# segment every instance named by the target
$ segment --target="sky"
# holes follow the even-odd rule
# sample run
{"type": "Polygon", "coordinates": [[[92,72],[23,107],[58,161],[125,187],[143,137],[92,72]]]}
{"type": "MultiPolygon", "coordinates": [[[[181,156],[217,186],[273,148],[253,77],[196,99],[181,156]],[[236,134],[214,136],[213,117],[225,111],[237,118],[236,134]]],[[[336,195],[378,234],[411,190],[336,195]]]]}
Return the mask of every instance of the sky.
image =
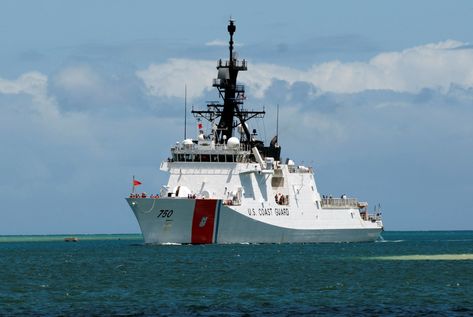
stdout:
{"type": "MultiPolygon", "coordinates": [[[[156,194],[168,178],[159,169],[160,162],[169,156],[170,146],[183,139],[184,89],[187,85],[188,107],[203,107],[206,102],[219,98],[210,83],[216,76],[216,61],[228,55],[226,26],[230,17],[236,20],[236,51],[248,61],[248,71],[238,78],[246,86],[247,108],[267,110],[266,118],[252,123],[264,140],[269,141],[275,133],[276,105],[280,106],[279,138],[283,157],[314,167],[318,189],[323,194],[336,196],[347,194],[374,205],[381,203],[386,230],[473,230],[473,3],[469,1],[237,1],[63,1],[3,0],[0,4],[0,196],[0,234],[129,233],[139,232],[139,227],[124,198],[130,193],[133,174],[143,183],[140,190],[156,194]]],[[[188,115],[188,135],[194,132],[195,120],[188,115]]]]}

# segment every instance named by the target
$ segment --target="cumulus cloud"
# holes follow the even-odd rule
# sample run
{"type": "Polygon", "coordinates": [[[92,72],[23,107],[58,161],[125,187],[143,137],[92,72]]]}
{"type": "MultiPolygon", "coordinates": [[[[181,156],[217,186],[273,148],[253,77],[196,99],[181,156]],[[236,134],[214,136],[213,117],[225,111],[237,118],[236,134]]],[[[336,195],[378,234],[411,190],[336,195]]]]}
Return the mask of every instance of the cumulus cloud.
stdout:
{"type": "MultiPolygon", "coordinates": [[[[27,95],[33,99],[33,103],[27,103],[15,104],[18,111],[32,111],[48,118],[52,118],[57,117],[59,113],[56,102],[53,97],[48,96],[48,78],[44,74],[37,72],[29,72],[22,75],[17,80],[11,80],[0,78],[0,94],[7,95],[27,95]]],[[[7,104],[3,104],[4,107],[11,106],[7,104]]]]}
{"type": "Polygon", "coordinates": [[[150,105],[143,100],[142,83],[132,72],[122,72],[116,73],[115,67],[113,72],[106,71],[94,65],[83,64],[68,66],[60,70],[52,76],[50,91],[56,98],[61,109],[69,112],[74,111],[78,112],[87,111],[101,111],[112,112],[116,114],[132,111],[141,110],[150,105]]]}
{"type": "MultiPolygon", "coordinates": [[[[57,100],[54,95],[50,95],[48,87],[48,76],[38,72],[27,72],[15,80],[0,79],[0,112],[3,122],[2,130],[6,133],[1,136],[6,140],[17,140],[9,150],[15,149],[27,153],[33,148],[40,146],[51,147],[56,146],[74,148],[86,145],[89,153],[96,152],[91,150],[98,150],[97,145],[88,128],[88,118],[80,113],[69,113],[61,112],[57,100]],[[44,143],[37,141],[43,139],[44,143]]],[[[33,161],[39,158],[43,155],[48,156],[49,151],[45,151],[42,155],[25,155],[23,159],[33,161]]],[[[37,163],[30,162],[33,166],[37,163]]]]}
{"type": "Polygon", "coordinates": [[[135,73],[143,82],[147,90],[148,94],[156,96],[169,97],[183,97],[185,84],[187,86],[187,95],[189,99],[193,99],[202,95],[204,91],[210,89],[212,79],[216,73],[215,69],[216,65],[216,61],[207,61],[184,59],[169,59],[166,63],[160,64],[152,64],[146,69],[138,71],[135,73]]]}
{"type": "MultiPolygon", "coordinates": [[[[57,98],[58,86],[51,90],[48,86],[50,80],[47,75],[37,72],[28,72],[15,79],[0,79],[0,142],[2,149],[0,173],[8,182],[0,183],[0,192],[8,198],[3,210],[15,210],[13,213],[2,214],[3,220],[0,225],[0,231],[7,234],[122,231],[127,232],[139,230],[131,214],[127,212],[120,213],[116,210],[126,210],[126,204],[123,199],[117,199],[117,194],[124,197],[128,190],[129,178],[135,173],[147,184],[154,184],[157,189],[164,180],[156,180],[156,158],[165,159],[168,153],[161,151],[174,141],[159,136],[181,134],[181,128],[177,123],[180,119],[158,117],[149,112],[145,113],[139,111],[120,116],[111,116],[107,113],[85,111],[60,104],[70,102],[66,94],[88,94],[93,87],[88,87],[86,81],[90,74],[81,70],[64,69],[59,75],[85,74],[82,78],[56,81],[56,85],[62,84],[64,98],[57,98]],[[121,222],[121,229],[106,229],[109,219],[114,219],[114,226],[121,222]],[[14,206],[14,201],[23,201],[20,205],[14,206]]],[[[102,86],[113,93],[116,86],[107,85],[102,86]]]]}
{"type": "MultiPolygon", "coordinates": [[[[426,88],[439,89],[445,92],[452,85],[459,85],[465,87],[473,87],[473,50],[465,43],[450,40],[442,42],[423,45],[396,52],[388,52],[379,54],[365,62],[354,62],[346,63],[335,61],[312,65],[306,71],[289,67],[270,64],[262,64],[248,65],[251,71],[247,73],[243,72],[240,77],[241,82],[246,84],[256,98],[262,98],[274,80],[281,80],[292,84],[296,82],[307,82],[318,88],[322,92],[347,93],[355,93],[367,90],[390,90],[398,92],[417,92],[426,88]]],[[[192,85],[192,92],[188,97],[193,98],[202,95],[209,86],[210,80],[216,76],[215,62],[199,60],[183,59],[170,59],[165,64],[152,64],[146,69],[137,72],[137,76],[143,81],[149,94],[156,96],[182,96],[182,87],[184,82],[197,83],[192,85]]]]}
{"type": "MultiPolygon", "coordinates": [[[[421,227],[427,230],[446,228],[468,229],[468,225],[444,218],[444,209],[456,217],[465,217],[465,211],[472,202],[471,193],[471,180],[473,172],[469,166],[473,158],[473,127],[471,123],[472,114],[473,89],[452,85],[446,92],[427,88],[417,92],[397,92],[390,90],[370,90],[354,93],[323,93],[312,95],[309,89],[304,92],[297,83],[283,85],[279,81],[270,87],[264,101],[276,105],[277,97],[268,98],[275,90],[286,97],[284,106],[280,108],[279,139],[282,149],[282,155],[315,167],[319,190],[326,194],[340,195],[346,191],[354,196],[372,203],[382,202],[387,227],[391,230],[395,228],[412,230],[421,227]],[[458,197],[453,205],[446,200],[425,201],[418,197],[458,197]],[[429,224],[421,221],[427,217],[432,220],[429,224]],[[302,95],[297,97],[296,91],[302,95]]],[[[267,114],[266,122],[275,122],[274,109],[267,114]]]]}

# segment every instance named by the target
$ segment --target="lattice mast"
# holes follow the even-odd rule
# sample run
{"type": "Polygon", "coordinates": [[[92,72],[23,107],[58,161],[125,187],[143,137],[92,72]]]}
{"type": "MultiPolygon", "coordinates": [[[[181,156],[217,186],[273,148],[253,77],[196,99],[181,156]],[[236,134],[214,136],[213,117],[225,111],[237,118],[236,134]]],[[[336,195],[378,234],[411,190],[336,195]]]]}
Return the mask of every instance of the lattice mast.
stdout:
{"type": "Polygon", "coordinates": [[[262,118],[266,111],[250,111],[243,109],[243,104],[245,97],[245,90],[244,85],[237,84],[238,71],[247,71],[247,64],[246,60],[238,61],[234,48],[233,36],[236,30],[234,20],[230,20],[227,29],[230,35],[229,46],[229,60],[225,61],[219,60],[217,66],[218,74],[217,78],[213,80],[213,86],[217,88],[220,96],[223,100],[223,104],[217,103],[212,103],[208,104],[208,110],[191,110],[195,117],[202,117],[212,122],[220,117],[217,127],[216,136],[216,142],[223,143],[233,136],[233,131],[235,127],[240,126],[242,130],[241,143],[253,144],[255,140],[252,136],[245,122],[252,118],[258,117],[262,118]]]}

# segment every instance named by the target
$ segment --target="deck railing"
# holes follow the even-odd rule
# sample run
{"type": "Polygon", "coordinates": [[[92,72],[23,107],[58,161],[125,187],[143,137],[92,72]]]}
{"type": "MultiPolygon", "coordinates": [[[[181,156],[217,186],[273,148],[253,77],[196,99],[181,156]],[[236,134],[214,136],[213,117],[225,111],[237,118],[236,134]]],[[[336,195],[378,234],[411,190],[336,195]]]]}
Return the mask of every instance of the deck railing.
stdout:
{"type": "Polygon", "coordinates": [[[222,151],[220,152],[229,153],[248,152],[251,150],[251,146],[247,144],[241,144],[236,148],[231,148],[226,145],[222,144],[213,144],[209,141],[208,143],[184,145],[178,144],[170,148],[172,152],[181,153],[198,153],[207,151],[211,150],[213,152],[222,151]]]}
{"type": "Polygon", "coordinates": [[[359,207],[357,198],[338,198],[324,197],[326,198],[322,198],[321,204],[322,208],[329,208],[327,209],[334,208],[357,208],[359,207]]]}
{"type": "Polygon", "coordinates": [[[289,165],[288,168],[289,173],[313,173],[313,171],[312,167],[298,166],[293,165],[289,165]]]}

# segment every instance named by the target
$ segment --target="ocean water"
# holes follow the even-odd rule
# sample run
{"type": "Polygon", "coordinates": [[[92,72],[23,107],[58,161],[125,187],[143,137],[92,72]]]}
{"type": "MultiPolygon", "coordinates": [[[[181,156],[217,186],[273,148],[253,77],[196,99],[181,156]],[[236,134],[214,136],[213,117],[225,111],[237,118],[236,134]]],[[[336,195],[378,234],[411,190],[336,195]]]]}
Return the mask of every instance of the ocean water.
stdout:
{"type": "Polygon", "coordinates": [[[371,243],[236,245],[189,245],[145,246],[140,235],[116,235],[78,236],[79,242],[64,243],[64,236],[30,236],[0,237],[0,315],[54,315],[215,316],[408,316],[473,316],[473,231],[455,232],[384,232],[382,241],[371,243]]]}

